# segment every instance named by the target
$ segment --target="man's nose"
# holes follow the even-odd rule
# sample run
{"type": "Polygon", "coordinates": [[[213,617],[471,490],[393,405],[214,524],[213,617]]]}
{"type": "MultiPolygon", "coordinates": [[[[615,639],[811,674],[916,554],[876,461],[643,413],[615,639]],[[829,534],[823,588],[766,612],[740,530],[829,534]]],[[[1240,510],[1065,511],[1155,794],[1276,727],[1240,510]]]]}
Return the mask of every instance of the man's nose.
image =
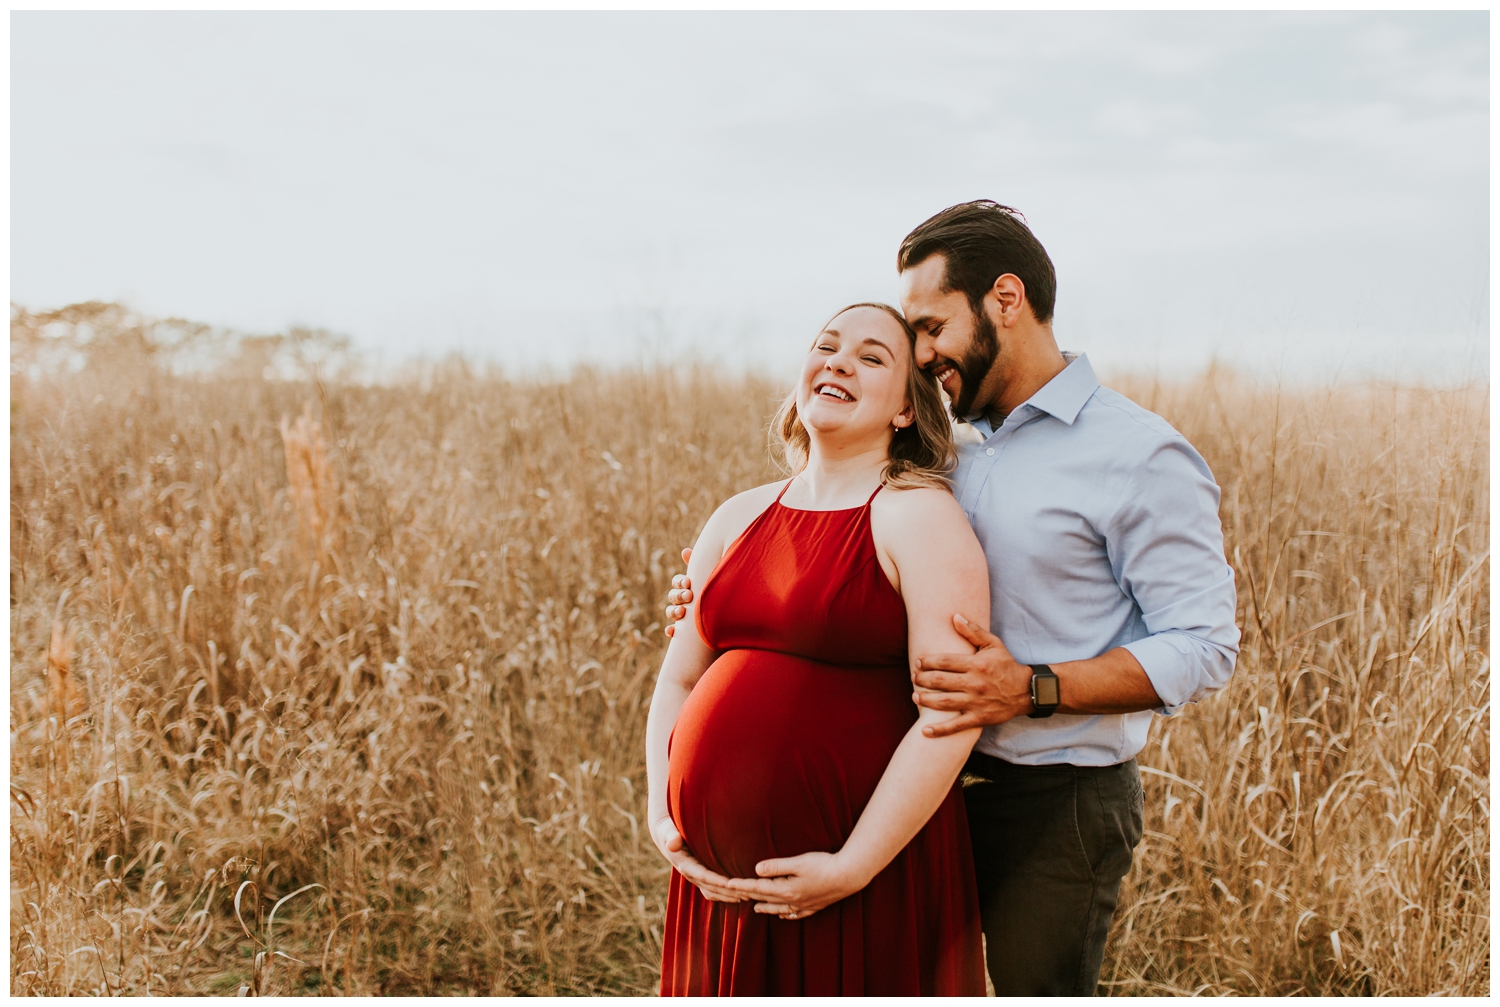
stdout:
{"type": "Polygon", "coordinates": [[[919,334],[916,341],[914,358],[918,369],[924,369],[936,359],[936,354],[934,346],[935,340],[931,336],[919,334]]]}

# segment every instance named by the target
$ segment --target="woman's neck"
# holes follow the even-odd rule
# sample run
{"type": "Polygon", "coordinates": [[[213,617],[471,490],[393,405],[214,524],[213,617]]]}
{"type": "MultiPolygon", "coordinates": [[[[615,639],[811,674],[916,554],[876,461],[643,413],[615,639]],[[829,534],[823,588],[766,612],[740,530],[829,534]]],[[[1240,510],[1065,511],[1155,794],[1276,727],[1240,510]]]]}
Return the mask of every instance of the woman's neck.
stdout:
{"type": "Polygon", "coordinates": [[[797,493],[797,505],[812,509],[832,509],[863,504],[878,484],[882,473],[889,462],[888,444],[858,449],[839,449],[818,443],[815,438],[810,445],[808,465],[796,476],[802,487],[797,493]]]}

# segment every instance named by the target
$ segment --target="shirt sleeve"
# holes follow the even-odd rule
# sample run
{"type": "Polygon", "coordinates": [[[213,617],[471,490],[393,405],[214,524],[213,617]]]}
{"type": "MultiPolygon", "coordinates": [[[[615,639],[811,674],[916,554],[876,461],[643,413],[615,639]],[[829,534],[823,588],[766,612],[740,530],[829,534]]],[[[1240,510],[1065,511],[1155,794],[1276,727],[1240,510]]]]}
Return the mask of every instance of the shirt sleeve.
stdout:
{"type": "Polygon", "coordinates": [[[1162,439],[1128,477],[1105,532],[1109,557],[1117,582],[1138,607],[1149,635],[1125,645],[1141,664],[1163,704],[1162,713],[1174,713],[1187,703],[1207,698],[1226,684],[1234,669],[1241,637],[1236,622],[1236,591],[1233,570],[1225,560],[1222,528],[1218,514],[1220,492],[1204,459],[1180,435],[1162,439]]]}

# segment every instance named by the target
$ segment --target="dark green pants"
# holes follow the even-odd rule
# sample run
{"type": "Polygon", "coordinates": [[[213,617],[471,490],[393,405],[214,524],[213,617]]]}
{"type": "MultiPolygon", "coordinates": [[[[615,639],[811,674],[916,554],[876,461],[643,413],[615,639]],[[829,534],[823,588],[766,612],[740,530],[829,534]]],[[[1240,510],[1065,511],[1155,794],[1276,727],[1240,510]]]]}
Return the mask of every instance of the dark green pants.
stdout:
{"type": "Polygon", "coordinates": [[[975,751],[966,766],[963,777],[990,976],[998,996],[1094,995],[1121,881],[1128,872],[1143,829],[1142,790],[1135,760],[1108,767],[1014,765],[975,751]]]}

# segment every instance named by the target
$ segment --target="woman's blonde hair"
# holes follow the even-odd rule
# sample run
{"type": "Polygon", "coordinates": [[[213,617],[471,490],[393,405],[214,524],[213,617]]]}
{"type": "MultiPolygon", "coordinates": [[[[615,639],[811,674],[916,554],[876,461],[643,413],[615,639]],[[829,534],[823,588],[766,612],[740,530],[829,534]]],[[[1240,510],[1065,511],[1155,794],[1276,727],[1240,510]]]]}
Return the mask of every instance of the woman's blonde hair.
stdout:
{"type": "MultiPolygon", "coordinates": [[[[950,421],[935,380],[915,365],[916,334],[896,308],[879,302],[861,302],[843,307],[819,330],[820,334],[841,314],[857,308],[871,308],[885,312],[899,325],[907,338],[910,356],[906,395],[913,408],[914,422],[895,431],[889,449],[889,461],[882,475],[882,484],[895,488],[933,487],[952,491],[948,478],[956,463],[957,457],[950,421]]],[[[811,437],[797,414],[795,388],[783,402],[771,422],[769,433],[773,455],[781,453],[786,471],[794,475],[807,466],[811,437]]]]}

